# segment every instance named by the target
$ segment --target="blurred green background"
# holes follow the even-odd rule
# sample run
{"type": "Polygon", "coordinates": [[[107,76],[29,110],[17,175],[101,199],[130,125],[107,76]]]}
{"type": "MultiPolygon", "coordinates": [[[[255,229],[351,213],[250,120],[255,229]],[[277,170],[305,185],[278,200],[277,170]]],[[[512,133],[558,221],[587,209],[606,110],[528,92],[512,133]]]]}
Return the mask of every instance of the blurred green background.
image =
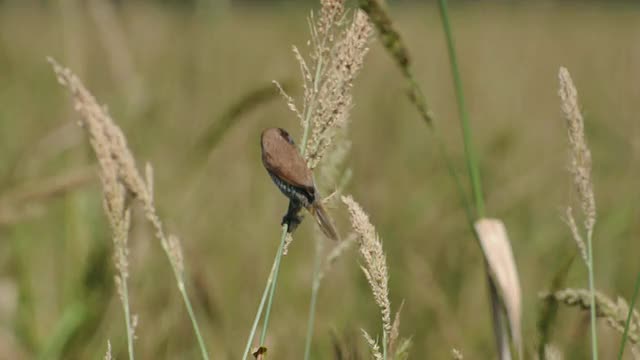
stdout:
{"type": "MultiPolygon", "coordinates": [[[[93,167],[94,159],[66,92],[57,83],[45,56],[52,56],[75,71],[124,130],[141,169],[147,160],[154,165],[156,202],[169,231],[182,237],[189,290],[213,359],[237,359],[241,355],[278,242],[280,219],[288,204],[269,179],[260,162],[259,135],[264,127],[282,126],[299,138],[299,123],[280,98],[245,104],[215,144],[196,146],[209,128],[219,128],[239,101],[277,78],[299,98],[301,81],[291,45],[306,49],[308,14],[315,2],[227,2],[123,1],[115,2],[63,0],[59,1],[0,1],[0,359],[94,359],[102,357],[110,339],[116,359],[126,359],[126,340],[121,306],[113,285],[112,244],[93,167]]],[[[579,90],[592,156],[598,215],[594,245],[597,288],[608,295],[629,298],[640,264],[639,179],[640,141],[640,7],[628,3],[543,1],[539,2],[453,2],[451,12],[461,70],[481,164],[488,213],[506,222],[520,274],[523,293],[525,345],[530,353],[537,342],[538,292],[549,288],[553,276],[577,250],[561,217],[565,206],[575,200],[566,167],[567,139],[557,93],[558,66],[568,67],[579,90]]],[[[363,206],[382,237],[390,269],[391,302],[395,310],[403,300],[401,334],[413,337],[412,359],[446,359],[454,346],[471,359],[492,358],[494,350],[482,256],[469,231],[453,185],[436,152],[432,136],[405,97],[405,86],[398,70],[380,45],[374,42],[354,89],[351,133],[353,179],[348,189],[363,206]]],[[[153,233],[137,213],[132,227],[130,297],[133,311],[138,317],[136,352],[141,359],[198,359],[197,345],[167,261],[153,233]]],[[[313,353],[315,359],[337,359],[334,348],[342,346],[369,358],[359,328],[377,334],[379,315],[353,250],[343,256],[320,289],[313,353]]],[[[436,5],[392,1],[391,14],[412,52],[417,74],[458,167],[464,172],[461,141],[444,42],[436,5]]],[[[298,230],[288,256],[284,257],[267,341],[271,359],[302,358],[314,250],[310,220],[298,230]]],[[[589,356],[588,315],[576,309],[561,308],[551,341],[571,360],[589,356]]],[[[600,339],[603,359],[614,358],[621,337],[601,322],[600,339]]],[[[567,286],[586,288],[586,268],[577,260],[570,269],[567,286]]],[[[344,209],[333,209],[342,233],[349,231],[344,209]]]]}

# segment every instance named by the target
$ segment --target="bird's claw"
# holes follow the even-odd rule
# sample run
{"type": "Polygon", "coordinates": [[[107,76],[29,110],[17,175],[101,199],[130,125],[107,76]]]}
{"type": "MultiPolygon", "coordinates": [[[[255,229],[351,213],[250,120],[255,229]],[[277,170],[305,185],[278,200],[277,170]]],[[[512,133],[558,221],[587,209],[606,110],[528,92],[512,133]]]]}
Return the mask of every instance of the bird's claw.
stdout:
{"type": "Polygon", "coordinates": [[[291,233],[296,229],[298,225],[302,222],[303,216],[298,214],[293,214],[287,213],[282,219],[281,225],[285,225],[285,223],[288,227],[288,232],[291,233]]]}

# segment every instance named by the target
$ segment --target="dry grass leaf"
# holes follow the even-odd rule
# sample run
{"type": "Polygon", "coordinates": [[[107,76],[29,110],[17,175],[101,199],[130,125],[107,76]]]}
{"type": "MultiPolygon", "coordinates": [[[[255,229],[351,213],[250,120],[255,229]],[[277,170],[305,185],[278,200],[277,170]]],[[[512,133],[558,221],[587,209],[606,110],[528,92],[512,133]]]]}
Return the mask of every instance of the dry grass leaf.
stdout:
{"type": "Polygon", "coordinates": [[[506,228],[501,220],[484,218],[479,220],[475,223],[475,228],[477,232],[485,259],[488,265],[491,278],[497,288],[507,315],[509,321],[511,333],[511,337],[519,354],[522,354],[521,321],[521,312],[522,308],[521,291],[517,269],[508,237],[506,228]]]}

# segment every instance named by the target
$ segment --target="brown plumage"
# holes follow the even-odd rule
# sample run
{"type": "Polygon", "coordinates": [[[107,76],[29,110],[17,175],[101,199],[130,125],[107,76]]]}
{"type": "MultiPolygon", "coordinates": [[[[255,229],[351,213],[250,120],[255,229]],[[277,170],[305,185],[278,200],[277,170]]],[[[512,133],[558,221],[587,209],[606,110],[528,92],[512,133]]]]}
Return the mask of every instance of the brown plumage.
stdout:
{"type": "Polygon", "coordinates": [[[324,234],[331,239],[338,240],[338,235],[332,220],[328,215],[321,203],[321,199],[315,187],[312,173],[296,147],[291,137],[285,130],[278,128],[268,128],[261,133],[262,162],[274,182],[285,196],[290,199],[289,210],[282,220],[283,224],[288,224],[289,232],[293,232],[302,220],[299,213],[302,208],[306,209],[313,215],[324,234]]]}

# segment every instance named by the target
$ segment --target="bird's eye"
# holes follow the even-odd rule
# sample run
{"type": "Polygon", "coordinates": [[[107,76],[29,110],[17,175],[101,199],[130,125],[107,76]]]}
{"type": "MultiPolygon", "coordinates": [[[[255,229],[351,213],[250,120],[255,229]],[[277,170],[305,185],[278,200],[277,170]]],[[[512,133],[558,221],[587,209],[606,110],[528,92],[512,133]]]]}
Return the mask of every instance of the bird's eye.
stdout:
{"type": "Polygon", "coordinates": [[[290,144],[294,145],[294,142],[291,136],[283,129],[279,129],[282,137],[286,139],[290,144]]]}

